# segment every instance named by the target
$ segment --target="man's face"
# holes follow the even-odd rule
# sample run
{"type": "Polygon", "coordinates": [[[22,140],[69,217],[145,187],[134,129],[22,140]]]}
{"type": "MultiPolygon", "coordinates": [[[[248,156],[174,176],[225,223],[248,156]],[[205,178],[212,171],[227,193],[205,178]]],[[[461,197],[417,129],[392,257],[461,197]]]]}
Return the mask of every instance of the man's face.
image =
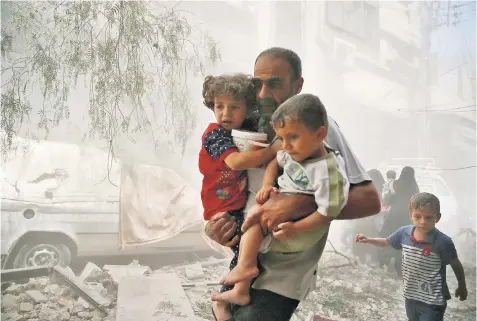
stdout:
{"type": "Polygon", "coordinates": [[[254,69],[254,83],[257,88],[257,99],[261,116],[266,116],[270,117],[277,108],[282,103],[287,99],[300,92],[303,84],[303,78],[301,78],[294,80],[293,72],[289,63],[285,60],[281,58],[276,58],[270,55],[266,55],[259,58],[256,63],[254,69]]]}

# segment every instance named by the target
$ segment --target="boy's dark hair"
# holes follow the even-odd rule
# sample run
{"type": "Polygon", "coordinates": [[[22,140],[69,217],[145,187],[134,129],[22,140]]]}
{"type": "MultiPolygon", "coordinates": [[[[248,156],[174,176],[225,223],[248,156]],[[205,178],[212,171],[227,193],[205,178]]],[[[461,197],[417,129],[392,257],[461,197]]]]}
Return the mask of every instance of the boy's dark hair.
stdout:
{"type": "Polygon", "coordinates": [[[275,58],[281,58],[289,63],[293,72],[292,80],[296,80],[302,76],[302,67],[301,60],[297,54],[292,50],[279,47],[272,47],[261,52],[256,59],[255,64],[257,63],[258,59],[264,56],[271,56],[275,58]]]}
{"type": "Polygon", "coordinates": [[[283,127],[287,118],[290,120],[299,122],[306,126],[309,130],[316,130],[323,126],[328,129],[328,119],[326,110],[320,99],[316,96],[311,94],[299,94],[288,99],[279,106],[272,116],[271,122],[273,126],[283,127]]]}
{"type": "Polygon", "coordinates": [[[433,194],[425,192],[421,192],[421,193],[414,194],[411,198],[409,204],[409,211],[411,214],[412,210],[422,209],[428,206],[430,206],[433,212],[437,213],[435,214],[440,214],[440,202],[438,198],[433,194]]]}
{"type": "Polygon", "coordinates": [[[394,170],[390,170],[386,172],[386,176],[387,178],[396,179],[396,172],[394,170]]]}
{"type": "Polygon", "coordinates": [[[214,110],[214,101],[215,97],[220,96],[230,95],[234,97],[234,99],[241,100],[245,100],[247,108],[247,114],[251,114],[256,108],[256,91],[252,81],[252,77],[241,73],[236,73],[238,74],[224,75],[214,77],[209,75],[204,79],[202,95],[204,99],[203,104],[211,110],[214,110]]]}

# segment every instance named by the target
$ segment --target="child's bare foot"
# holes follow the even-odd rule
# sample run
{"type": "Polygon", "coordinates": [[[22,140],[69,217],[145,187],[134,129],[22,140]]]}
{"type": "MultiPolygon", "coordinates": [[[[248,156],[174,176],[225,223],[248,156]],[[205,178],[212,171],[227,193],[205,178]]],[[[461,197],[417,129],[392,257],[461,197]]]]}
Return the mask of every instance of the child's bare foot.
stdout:
{"type": "Polygon", "coordinates": [[[244,305],[248,305],[250,302],[250,296],[248,292],[239,292],[235,287],[234,289],[212,296],[212,300],[215,301],[230,303],[243,306],[244,305]]]}
{"type": "Polygon", "coordinates": [[[242,281],[249,280],[250,280],[258,276],[259,272],[258,268],[256,266],[250,267],[243,267],[239,265],[238,265],[230,271],[230,273],[221,280],[220,283],[224,285],[233,285],[242,281]]]}
{"type": "Polygon", "coordinates": [[[214,317],[216,321],[225,321],[231,318],[230,311],[229,313],[228,303],[219,301],[215,301],[212,305],[212,310],[214,317]]]}

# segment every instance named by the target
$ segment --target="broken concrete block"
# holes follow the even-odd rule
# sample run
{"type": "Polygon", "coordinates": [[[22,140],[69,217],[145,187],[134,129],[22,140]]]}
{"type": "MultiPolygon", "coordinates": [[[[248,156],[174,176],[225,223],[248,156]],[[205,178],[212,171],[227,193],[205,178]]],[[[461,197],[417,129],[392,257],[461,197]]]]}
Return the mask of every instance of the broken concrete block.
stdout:
{"type": "Polygon", "coordinates": [[[1,302],[2,308],[9,309],[15,307],[17,302],[18,297],[14,295],[10,294],[6,294],[5,297],[4,295],[1,302]]]}
{"type": "Polygon", "coordinates": [[[195,263],[197,264],[188,265],[184,267],[186,276],[189,280],[193,280],[200,279],[204,277],[202,266],[200,263],[195,263]]]}
{"type": "Polygon", "coordinates": [[[98,278],[102,275],[103,270],[93,263],[89,262],[88,262],[79,277],[79,279],[83,281],[88,278],[91,281],[98,278]]]}
{"type": "Polygon", "coordinates": [[[22,285],[20,284],[12,284],[6,289],[6,293],[9,294],[19,294],[22,290],[22,285]]]}
{"type": "Polygon", "coordinates": [[[82,298],[80,297],[79,299],[78,297],[77,304],[80,306],[85,309],[89,309],[90,308],[90,304],[82,298]]]}
{"type": "Polygon", "coordinates": [[[195,321],[197,320],[187,297],[183,289],[177,276],[173,273],[158,273],[147,276],[126,276],[119,282],[116,321],[195,321]]]}
{"type": "Polygon", "coordinates": [[[47,298],[40,292],[37,290],[29,290],[25,292],[35,303],[42,303],[47,302],[47,298]]]}
{"type": "Polygon", "coordinates": [[[138,276],[143,275],[147,273],[152,273],[152,270],[147,266],[125,265],[104,265],[103,268],[106,272],[107,271],[113,281],[117,284],[119,284],[120,280],[126,276],[138,276]]]}
{"type": "Polygon", "coordinates": [[[92,282],[86,282],[85,285],[87,289],[98,293],[103,296],[105,296],[107,295],[107,291],[104,287],[102,283],[92,282]]]}
{"type": "Polygon", "coordinates": [[[19,307],[19,311],[22,312],[30,312],[33,308],[34,307],[32,303],[26,302],[21,302],[19,307]]]}
{"type": "MultiPolygon", "coordinates": [[[[19,314],[16,312],[6,313],[6,318],[5,320],[10,321],[18,321],[23,319],[23,316],[19,314]]],[[[4,320],[3,317],[3,314],[2,316],[2,320],[4,320]]]]}
{"type": "Polygon", "coordinates": [[[81,318],[86,319],[90,319],[92,316],[91,312],[83,311],[81,313],[80,311],[77,315],[81,318]]]}
{"type": "Polygon", "coordinates": [[[49,293],[54,294],[56,290],[58,290],[60,288],[58,284],[49,284],[51,285],[47,285],[43,290],[44,293],[49,293]]]}

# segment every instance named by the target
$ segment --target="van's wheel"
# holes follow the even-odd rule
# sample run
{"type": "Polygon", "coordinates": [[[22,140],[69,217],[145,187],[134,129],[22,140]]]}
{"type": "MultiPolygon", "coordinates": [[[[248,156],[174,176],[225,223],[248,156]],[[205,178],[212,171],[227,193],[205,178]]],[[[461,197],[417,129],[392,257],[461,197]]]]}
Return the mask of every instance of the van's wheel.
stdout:
{"type": "Polygon", "coordinates": [[[70,265],[72,258],[71,251],[69,247],[63,244],[47,243],[42,244],[25,244],[21,246],[13,261],[13,268],[21,268],[48,265],[60,265],[65,267],[70,265]]]}

